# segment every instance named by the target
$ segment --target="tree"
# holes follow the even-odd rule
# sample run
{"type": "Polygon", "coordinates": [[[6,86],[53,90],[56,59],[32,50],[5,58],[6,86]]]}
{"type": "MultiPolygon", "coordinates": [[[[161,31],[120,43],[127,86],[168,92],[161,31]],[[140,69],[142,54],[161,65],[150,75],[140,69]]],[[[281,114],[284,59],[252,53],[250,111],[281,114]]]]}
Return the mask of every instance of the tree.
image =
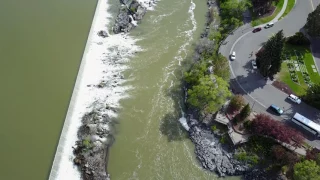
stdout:
{"type": "Polygon", "coordinates": [[[294,176],[293,174],[294,180],[320,180],[320,166],[317,165],[315,161],[310,160],[306,160],[295,164],[294,169],[294,176]]]}
{"type": "Polygon", "coordinates": [[[245,107],[244,105],[244,107],[241,111],[240,113],[240,117],[242,120],[246,118],[250,115],[251,111],[251,109],[248,103],[245,107]]]}
{"type": "Polygon", "coordinates": [[[215,112],[220,109],[225,102],[227,98],[231,97],[231,93],[228,88],[229,87],[228,83],[221,78],[217,76],[213,75],[210,76],[208,75],[205,76],[199,79],[200,84],[192,86],[192,88],[188,90],[188,97],[187,102],[192,106],[199,109],[204,112],[207,113],[215,112]]]}
{"type": "Polygon", "coordinates": [[[304,27],[309,35],[313,37],[315,37],[320,36],[320,20],[319,22],[320,16],[320,5],[318,5],[315,10],[308,15],[307,21],[304,27]]]}
{"type": "Polygon", "coordinates": [[[320,109],[320,84],[315,84],[313,85],[307,89],[306,93],[304,97],[305,100],[311,105],[319,109],[320,109]]]}
{"type": "Polygon", "coordinates": [[[230,112],[231,110],[231,112],[240,110],[241,108],[244,104],[244,99],[243,97],[239,95],[236,95],[232,97],[232,100],[231,98],[228,108],[230,112]]]}
{"type": "Polygon", "coordinates": [[[275,159],[283,165],[288,165],[290,169],[291,168],[292,168],[295,163],[299,161],[299,159],[297,155],[296,154],[289,151],[284,148],[283,146],[279,145],[274,145],[272,148],[272,154],[275,159]]]}
{"type": "Polygon", "coordinates": [[[281,66],[282,60],[281,55],[283,50],[285,38],[282,30],[280,30],[280,31],[269,39],[266,43],[263,48],[263,50],[258,53],[257,52],[257,56],[256,60],[259,65],[259,69],[261,74],[265,77],[270,76],[268,77],[272,77],[281,70],[281,66]]]}
{"type": "Polygon", "coordinates": [[[229,63],[228,59],[221,54],[219,53],[218,55],[214,56],[213,61],[214,70],[214,74],[222,78],[223,80],[228,81],[230,80],[230,76],[229,63]]]}
{"type": "Polygon", "coordinates": [[[263,15],[267,13],[268,13],[269,10],[272,4],[272,2],[275,0],[252,0],[252,4],[254,9],[255,14],[258,14],[263,15]]]}
{"type": "Polygon", "coordinates": [[[199,84],[199,79],[205,76],[206,75],[207,67],[206,63],[202,62],[196,62],[192,67],[189,72],[185,72],[184,77],[185,80],[190,86],[199,84]]]}
{"type": "Polygon", "coordinates": [[[287,38],[286,37],[286,42],[293,45],[310,45],[310,41],[303,33],[299,32],[295,33],[295,35],[291,36],[287,38]]]}
{"type": "Polygon", "coordinates": [[[260,135],[271,137],[277,140],[285,143],[290,144],[295,147],[300,147],[303,141],[303,137],[301,133],[291,128],[286,126],[280,122],[272,119],[270,116],[263,114],[258,114],[253,120],[251,125],[253,133],[260,135]]]}
{"type": "Polygon", "coordinates": [[[246,8],[251,7],[251,3],[247,0],[238,1],[230,0],[221,0],[220,3],[221,15],[223,19],[221,24],[224,29],[229,30],[233,29],[241,25],[242,25],[243,13],[248,9],[246,8]]]}

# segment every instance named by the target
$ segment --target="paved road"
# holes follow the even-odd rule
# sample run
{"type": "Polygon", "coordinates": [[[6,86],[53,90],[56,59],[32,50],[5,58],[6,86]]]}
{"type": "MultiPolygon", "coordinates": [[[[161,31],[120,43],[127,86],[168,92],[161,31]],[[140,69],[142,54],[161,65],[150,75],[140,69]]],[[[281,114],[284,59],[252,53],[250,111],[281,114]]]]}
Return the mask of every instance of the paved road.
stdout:
{"type": "MultiPolygon", "coordinates": [[[[297,0],[295,6],[292,10],[286,17],[279,21],[271,28],[263,30],[257,33],[252,33],[252,28],[250,24],[246,24],[238,29],[224,41],[228,43],[221,46],[220,51],[224,56],[229,57],[231,51],[235,51],[237,54],[237,60],[230,62],[232,71],[234,75],[231,81],[232,83],[232,87],[245,97],[253,107],[254,111],[258,112],[267,113],[279,120],[283,121],[289,125],[295,127],[289,120],[295,112],[298,112],[313,120],[320,122],[320,112],[304,103],[297,105],[287,100],[287,94],[286,94],[272,86],[270,81],[265,81],[261,75],[256,71],[252,69],[251,62],[256,56],[250,57],[251,52],[257,52],[260,47],[274,34],[283,29],[285,36],[289,36],[299,31],[304,25],[308,15],[312,10],[311,1],[301,0],[297,0]],[[285,112],[281,117],[274,114],[267,109],[271,104],[275,104],[283,108],[285,112]]],[[[320,148],[320,139],[315,139],[309,136],[309,133],[305,133],[308,138],[309,144],[320,148]]]]}
{"type": "MultiPolygon", "coordinates": [[[[312,50],[313,54],[316,64],[318,71],[319,73],[320,63],[320,38],[316,38],[318,39],[314,39],[311,41],[312,45],[312,50]]],[[[319,4],[320,6],[320,0],[312,0],[311,7],[313,11],[319,4]]]]}

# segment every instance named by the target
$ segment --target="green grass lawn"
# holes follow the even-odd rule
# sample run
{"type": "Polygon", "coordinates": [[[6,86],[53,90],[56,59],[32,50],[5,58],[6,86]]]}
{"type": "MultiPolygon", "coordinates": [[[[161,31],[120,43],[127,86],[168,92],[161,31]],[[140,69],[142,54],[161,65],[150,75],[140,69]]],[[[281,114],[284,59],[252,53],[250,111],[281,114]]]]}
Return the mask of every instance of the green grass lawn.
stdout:
{"type": "MultiPolygon", "coordinates": [[[[297,60],[297,58],[295,54],[295,51],[302,54],[303,56],[304,63],[306,67],[308,73],[312,82],[312,83],[316,83],[320,82],[320,76],[318,72],[313,72],[312,65],[314,65],[314,61],[312,55],[308,46],[294,46],[286,44],[284,49],[284,53],[286,54],[290,54],[289,59],[293,60],[297,60]]],[[[287,84],[298,96],[300,96],[304,95],[306,90],[308,86],[307,85],[304,81],[302,73],[298,71],[296,71],[296,73],[299,79],[299,83],[295,83],[291,78],[289,72],[288,65],[287,67],[287,62],[283,62],[282,65],[281,71],[278,75],[278,79],[283,82],[287,84]]]]}
{"type": "Polygon", "coordinates": [[[286,9],[284,13],[280,18],[281,19],[284,17],[291,11],[295,4],[295,0],[288,0],[288,3],[286,9]]]}
{"type": "Polygon", "coordinates": [[[284,0],[280,0],[277,2],[273,2],[276,7],[276,8],[272,15],[270,16],[261,18],[257,17],[257,15],[252,11],[252,7],[251,10],[252,20],[251,24],[252,26],[256,26],[261,24],[265,24],[265,23],[269,22],[275,18],[276,16],[281,10],[284,3],[284,0]]]}

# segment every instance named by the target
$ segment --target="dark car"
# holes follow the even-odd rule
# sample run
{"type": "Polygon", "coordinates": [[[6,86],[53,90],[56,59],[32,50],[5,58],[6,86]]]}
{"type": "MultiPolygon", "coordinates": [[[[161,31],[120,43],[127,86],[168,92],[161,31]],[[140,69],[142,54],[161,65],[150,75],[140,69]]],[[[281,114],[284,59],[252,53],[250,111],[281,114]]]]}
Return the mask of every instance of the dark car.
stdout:
{"type": "Polygon", "coordinates": [[[270,106],[270,109],[277,113],[279,115],[283,114],[283,110],[277,106],[273,104],[270,106]]]}
{"type": "Polygon", "coordinates": [[[261,31],[262,28],[260,27],[256,28],[251,32],[255,33],[261,31]]]}

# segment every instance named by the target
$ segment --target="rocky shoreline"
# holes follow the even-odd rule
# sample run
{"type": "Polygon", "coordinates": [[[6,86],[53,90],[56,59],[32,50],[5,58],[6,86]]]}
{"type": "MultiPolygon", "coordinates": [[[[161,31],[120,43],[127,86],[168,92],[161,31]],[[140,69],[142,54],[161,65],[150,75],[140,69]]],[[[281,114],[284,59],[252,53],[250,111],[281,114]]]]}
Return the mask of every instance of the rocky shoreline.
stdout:
{"type": "Polygon", "coordinates": [[[188,123],[189,123],[190,127],[189,134],[191,140],[195,145],[195,152],[196,156],[203,168],[212,172],[217,172],[219,176],[223,177],[227,175],[229,176],[242,175],[247,172],[253,169],[248,163],[238,161],[234,156],[236,151],[231,147],[227,145],[220,144],[220,139],[222,138],[222,134],[212,132],[212,130],[208,127],[194,119],[190,119],[188,123]]]}
{"type": "MultiPolygon", "coordinates": [[[[73,153],[75,157],[72,162],[80,169],[82,179],[87,180],[110,180],[110,175],[105,167],[107,167],[109,148],[114,141],[114,125],[117,121],[108,115],[109,113],[113,114],[117,114],[117,106],[107,103],[103,99],[99,100],[95,100],[90,106],[90,111],[81,117],[81,124],[77,132],[77,136],[78,140],[73,148],[73,153]]],[[[137,0],[120,0],[121,6],[113,27],[114,34],[122,33],[126,33],[133,29],[146,13],[148,7],[144,7],[146,3],[141,3],[137,0]]],[[[98,91],[103,91],[110,87],[115,88],[120,84],[124,78],[119,71],[117,74],[113,74],[111,79],[103,80],[97,84],[88,84],[86,88],[97,89],[101,89],[98,91]]],[[[110,56],[110,62],[106,62],[103,58],[102,62],[110,65],[114,65],[121,62],[116,62],[115,59],[119,60],[123,58],[121,49],[115,48],[117,58],[110,56]]],[[[95,35],[104,38],[110,38],[110,36],[107,29],[100,29],[95,35]]],[[[148,2],[149,8],[155,4],[156,0],[152,0],[148,2]]],[[[99,45],[103,45],[101,42],[99,45]]],[[[135,51],[131,49],[130,51],[135,51]]]]}
{"type": "MultiPolygon", "coordinates": [[[[241,175],[243,180],[266,180],[268,179],[283,180],[284,178],[276,174],[271,176],[267,172],[256,165],[253,165],[245,161],[241,161],[237,160],[236,156],[238,149],[233,145],[222,144],[220,140],[222,139],[224,135],[228,135],[228,132],[223,132],[223,135],[219,132],[213,131],[207,125],[203,123],[198,121],[200,117],[199,110],[191,109],[186,102],[188,96],[187,94],[188,84],[186,84],[184,88],[185,96],[185,101],[187,108],[188,115],[187,122],[190,128],[188,132],[189,132],[189,137],[195,145],[195,155],[202,167],[206,170],[216,173],[221,177],[228,176],[237,176],[241,175]]],[[[210,42],[209,44],[216,45],[220,42],[211,41],[208,37],[212,29],[217,29],[219,22],[217,22],[212,15],[213,11],[217,13],[219,12],[219,8],[216,0],[207,0],[208,11],[207,16],[207,21],[205,25],[204,31],[201,35],[200,41],[210,42]]],[[[201,51],[196,49],[194,53],[194,58],[193,58],[195,62],[201,60],[201,52],[206,50],[205,47],[200,47],[201,51]]],[[[207,118],[203,121],[207,121],[208,117],[207,118]]],[[[212,73],[210,69],[207,70],[212,73]]]]}

